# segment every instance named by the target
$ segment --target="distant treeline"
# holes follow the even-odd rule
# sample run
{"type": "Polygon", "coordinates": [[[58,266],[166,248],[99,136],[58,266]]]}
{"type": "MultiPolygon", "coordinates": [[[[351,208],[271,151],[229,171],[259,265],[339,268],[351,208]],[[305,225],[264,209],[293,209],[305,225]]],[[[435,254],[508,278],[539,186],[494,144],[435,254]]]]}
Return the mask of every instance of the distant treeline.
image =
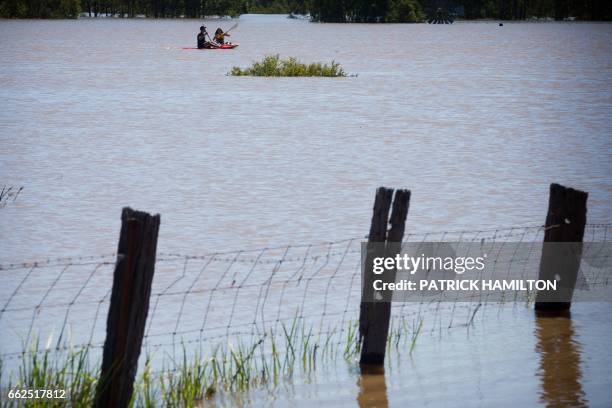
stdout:
{"type": "Polygon", "coordinates": [[[92,17],[108,16],[127,17],[144,16],[158,18],[173,18],[177,17],[198,18],[206,16],[236,16],[247,13],[281,13],[310,14],[313,21],[330,22],[422,22],[427,16],[432,17],[440,10],[449,15],[467,19],[489,18],[507,20],[521,20],[531,18],[552,18],[559,20],[573,17],[579,20],[612,20],[612,0],[0,0],[0,17],[9,18],[77,18],[82,12],[92,17]]]}
{"type": "Polygon", "coordinates": [[[532,18],[553,18],[557,20],[572,18],[579,20],[586,20],[607,21],[612,20],[612,1],[608,0],[474,0],[440,1],[420,0],[429,16],[439,7],[455,13],[466,19],[474,19],[489,18],[505,20],[522,20],[532,18]]]}
{"type": "Polygon", "coordinates": [[[440,11],[451,18],[478,19],[523,20],[531,18],[551,18],[558,20],[573,18],[580,20],[591,20],[608,21],[612,20],[612,0],[308,0],[304,6],[310,14],[314,21],[329,22],[418,22],[422,21],[427,17],[434,17],[440,11]]]}

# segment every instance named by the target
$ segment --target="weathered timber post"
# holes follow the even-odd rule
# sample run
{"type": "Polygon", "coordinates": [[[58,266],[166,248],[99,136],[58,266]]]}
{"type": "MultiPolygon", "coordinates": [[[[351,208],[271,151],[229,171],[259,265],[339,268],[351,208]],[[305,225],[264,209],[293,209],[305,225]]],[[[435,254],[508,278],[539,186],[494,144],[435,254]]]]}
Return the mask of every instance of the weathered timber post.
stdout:
{"type": "Polygon", "coordinates": [[[96,393],[95,407],[127,407],[133,392],[133,385],[142,344],[154,271],[158,233],[160,222],[160,214],[153,216],[144,212],[136,211],[126,207],[122,212],[122,224],[119,242],[107,323],[107,332],[104,346],[102,366],[96,393]]]}
{"type": "Polygon", "coordinates": [[[543,291],[537,293],[535,305],[536,311],[564,312],[570,309],[572,296],[580,266],[582,246],[586,220],[588,193],[563,186],[557,184],[551,184],[550,191],[548,211],[546,219],[544,240],[538,280],[555,280],[558,276],[560,288],[553,292],[543,291]],[[550,244],[552,243],[570,243],[562,245],[550,244]]]}
{"type": "MultiPolygon", "coordinates": [[[[377,301],[374,294],[373,283],[376,277],[372,274],[374,257],[379,256],[391,257],[400,252],[405,226],[405,222],[409,208],[410,190],[399,190],[395,193],[391,218],[387,221],[393,190],[381,187],[377,190],[363,273],[362,301],[360,307],[360,315],[359,328],[361,347],[360,365],[384,365],[384,360],[391,313],[391,304],[390,293],[381,301],[377,301]],[[387,223],[390,223],[391,227],[387,233],[387,223]]],[[[396,270],[388,270],[378,277],[385,282],[395,282],[396,270]]]]}

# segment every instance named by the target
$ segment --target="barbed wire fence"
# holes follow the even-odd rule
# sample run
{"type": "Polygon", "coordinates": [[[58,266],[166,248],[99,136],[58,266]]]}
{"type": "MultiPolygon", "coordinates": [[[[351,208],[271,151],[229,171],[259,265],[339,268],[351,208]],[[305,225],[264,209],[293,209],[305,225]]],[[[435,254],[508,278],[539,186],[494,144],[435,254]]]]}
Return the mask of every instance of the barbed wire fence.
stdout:
{"type": "MultiPolygon", "coordinates": [[[[186,349],[204,353],[219,343],[241,341],[281,330],[282,326],[297,321],[304,327],[309,327],[313,335],[334,331],[339,334],[358,318],[361,298],[361,245],[365,240],[362,236],[331,242],[282,246],[239,251],[196,254],[158,252],[143,347],[160,365],[167,359],[175,360],[186,349]]],[[[44,352],[55,354],[81,347],[91,348],[93,358],[100,358],[106,334],[106,320],[111,294],[116,254],[107,254],[99,256],[49,259],[40,261],[0,265],[3,283],[0,288],[0,331],[2,339],[0,357],[7,367],[31,354],[44,352]]],[[[473,321],[475,313],[486,299],[478,298],[465,302],[443,300],[441,296],[414,302],[393,303],[393,316],[427,322],[427,330],[433,333],[458,326],[465,326],[473,321]]],[[[498,229],[467,231],[451,231],[405,235],[404,242],[507,243],[533,243],[534,247],[541,245],[545,228],[541,226],[518,226],[498,229]]],[[[513,264],[523,268],[525,277],[536,279],[539,259],[537,252],[518,257],[510,251],[499,255],[495,265],[500,271],[513,264]]],[[[612,224],[586,224],[585,245],[610,241],[612,224]]],[[[608,285],[609,273],[601,274],[601,268],[583,272],[591,285],[608,285]]]]}
{"type": "MultiPolygon", "coordinates": [[[[44,366],[50,358],[72,362],[75,355],[85,349],[87,361],[101,362],[95,394],[96,405],[128,406],[133,395],[136,370],[145,363],[147,372],[153,365],[162,372],[187,369],[187,361],[209,355],[215,365],[217,352],[223,346],[222,367],[214,365],[212,375],[216,378],[217,368],[231,375],[225,378],[231,388],[240,374],[249,383],[242,359],[251,362],[255,352],[262,357],[262,375],[267,375],[266,356],[272,353],[273,372],[276,379],[279,352],[285,356],[283,370],[295,362],[295,342],[300,342],[305,366],[311,337],[317,338],[311,353],[314,357],[323,338],[323,354],[329,344],[345,344],[345,359],[359,352],[361,365],[383,366],[391,338],[399,340],[400,332],[391,330],[394,324],[406,327],[406,320],[412,321],[412,347],[426,320],[425,332],[439,334],[454,327],[470,327],[480,309],[479,319],[486,319],[483,305],[534,302],[536,312],[567,313],[575,288],[609,288],[611,252],[605,247],[612,224],[586,224],[587,193],[551,183],[549,205],[545,226],[525,226],[472,231],[449,231],[418,235],[404,233],[411,191],[377,188],[368,240],[358,237],[330,242],[200,254],[156,253],[160,217],[124,207],[117,254],[0,265],[4,285],[0,286],[0,331],[3,340],[0,352],[0,368],[7,379],[16,368],[24,375],[38,367],[38,353],[44,353],[44,366]],[[489,292],[476,291],[460,297],[460,291],[421,291],[421,297],[397,298],[397,292],[376,289],[376,282],[395,285],[400,265],[381,272],[374,269],[379,258],[385,262],[402,252],[406,243],[416,243],[416,256],[450,254],[444,259],[464,260],[487,247],[489,268],[478,271],[478,279],[501,277],[563,283],[561,292],[531,289],[520,296],[512,288],[501,290],[501,297],[489,297],[489,292]],[[550,244],[575,243],[575,247],[560,252],[550,251],[550,244]],[[286,342],[278,350],[275,333],[286,342]]],[[[428,266],[423,271],[429,276],[434,271],[428,266]]],[[[440,268],[443,273],[461,273],[440,268]]],[[[436,279],[448,278],[434,273],[436,279]]]]}

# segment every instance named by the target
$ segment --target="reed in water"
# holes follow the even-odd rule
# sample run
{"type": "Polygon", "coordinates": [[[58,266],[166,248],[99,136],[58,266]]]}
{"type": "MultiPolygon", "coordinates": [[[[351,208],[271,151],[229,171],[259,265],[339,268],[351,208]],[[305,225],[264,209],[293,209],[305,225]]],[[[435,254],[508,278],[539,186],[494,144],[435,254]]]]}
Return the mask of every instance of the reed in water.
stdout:
{"type": "MultiPolygon", "coordinates": [[[[283,324],[276,330],[269,330],[264,334],[236,344],[222,342],[213,347],[210,353],[191,353],[183,343],[182,355],[158,371],[152,369],[151,361],[153,356],[147,353],[143,369],[136,380],[132,400],[133,406],[193,406],[218,394],[246,391],[254,387],[273,388],[285,380],[290,380],[297,371],[302,375],[314,373],[320,364],[333,364],[344,361],[355,364],[360,351],[357,321],[352,321],[343,327],[337,327],[315,334],[312,328],[306,328],[298,317],[287,325],[283,324]]],[[[96,385],[100,377],[99,364],[91,363],[90,349],[76,347],[56,356],[49,347],[40,347],[39,341],[35,341],[24,354],[16,377],[11,375],[7,380],[7,390],[38,389],[65,390],[64,398],[58,401],[74,406],[90,406],[94,402],[96,385]]],[[[422,323],[399,318],[392,324],[387,347],[411,353],[421,330],[422,323]]],[[[49,401],[44,399],[28,399],[29,406],[49,406],[49,401]]],[[[0,379],[8,373],[0,360],[0,379]]],[[[0,406],[9,406],[8,401],[1,401],[0,406]]]]}

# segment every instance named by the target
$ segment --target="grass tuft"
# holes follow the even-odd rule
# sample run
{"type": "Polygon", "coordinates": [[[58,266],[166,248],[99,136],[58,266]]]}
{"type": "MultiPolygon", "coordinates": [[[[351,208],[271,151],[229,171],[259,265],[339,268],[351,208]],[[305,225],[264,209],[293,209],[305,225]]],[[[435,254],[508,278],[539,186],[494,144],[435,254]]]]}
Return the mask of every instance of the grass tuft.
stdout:
{"type": "MultiPolygon", "coordinates": [[[[361,345],[358,322],[352,321],[345,327],[336,327],[314,335],[312,327],[306,327],[298,316],[288,325],[282,324],[279,331],[268,330],[263,336],[255,336],[245,343],[214,345],[207,357],[197,352],[193,354],[183,346],[181,359],[170,361],[171,366],[153,372],[151,355],[145,354],[141,372],[136,381],[131,406],[153,407],[158,406],[201,406],[221,392],[229,394],[247,391],[253,387],[276,387],[281,380],[291,380],[296,370],[303,375],[310,376],[322,362],[333,364],[338,362],[339,357],[350,363],[354,363],[359,355],[361,345]]],[[[63,402],[70,406],[93,406],[96,386],[99,381],[99,363],[89,364],[93,359],[88,348],[70,349],[67,353],[55,354],[49,348],[39,348],[39,342],[35,341],[29,351],[24,352],[15,383],[9,377],[6,389],[65,389],[69,400],[63,402]]],[[[387,346],[412,353],[424,321],[413,322],[411,329],[403,318],[390,327],[387,346]]],[[[46,400],[30,400],[27,406],[50,406],[46,400]]],[[[0,380],[6,380],[6,367],[0,359],[0,380]]],[[[11,406],[8,402],[0,399],[0,406],[11,406]]]]}

